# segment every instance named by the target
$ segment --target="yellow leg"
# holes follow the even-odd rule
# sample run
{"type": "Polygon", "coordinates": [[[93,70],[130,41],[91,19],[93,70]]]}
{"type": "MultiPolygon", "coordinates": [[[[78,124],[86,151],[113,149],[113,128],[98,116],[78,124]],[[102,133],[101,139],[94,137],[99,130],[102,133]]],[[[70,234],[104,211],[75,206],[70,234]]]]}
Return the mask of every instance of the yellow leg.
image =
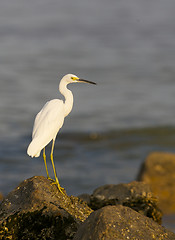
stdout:
{"type": "Polygon", "coordinates": [[[53,157],[53,153],[55,141],[54,139],[52,143],[51,155],[50,156],[51,160],[54,173],[55,177],[55,182],[57,185],[60,192],[64,194],[62,190],[65,188],[61,188],[59,181],[57,177],[57,175],[54,163],[53,157]]]}
{"type": "Polygon", "coordinates": [[[43,150],[43,157],[45,165],[46,172],[47,174],[47,178],[50,179],[51,179],[49,176],[47,165],[46,160],[45,147],[43,150]]]}

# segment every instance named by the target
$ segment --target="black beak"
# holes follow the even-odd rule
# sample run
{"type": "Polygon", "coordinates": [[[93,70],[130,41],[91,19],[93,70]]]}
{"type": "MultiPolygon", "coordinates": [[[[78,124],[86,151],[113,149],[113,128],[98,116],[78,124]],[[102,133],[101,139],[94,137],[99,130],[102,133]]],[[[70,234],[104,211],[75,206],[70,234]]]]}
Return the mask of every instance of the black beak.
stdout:
{"type": "Polygon", "coordinates": [[[94,82],[82,79],[78,79],[79,82],[82,82],[96,85],[96,83],[94,82]]]}

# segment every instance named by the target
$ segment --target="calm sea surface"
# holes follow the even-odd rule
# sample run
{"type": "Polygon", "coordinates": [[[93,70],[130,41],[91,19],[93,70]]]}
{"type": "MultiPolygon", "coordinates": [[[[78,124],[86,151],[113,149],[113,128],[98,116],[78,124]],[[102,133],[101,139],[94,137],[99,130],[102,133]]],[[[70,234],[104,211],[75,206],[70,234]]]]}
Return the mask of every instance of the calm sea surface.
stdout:
{"type": "MultiPolygon", "coordinates": [[[[46,175],[42,158],[32,159],[26,155],[26,149],[31,139],[31,133],[35,115],[47,100],[61,97],[58,91],[59,80],[67,73],[73,73],[83,78],[97,82],[97,86],[81,84],[75,84],[68,87],[74,92],[74,107],[72,113],[67,117],[62,130],[58,135],[55,148],[55,161],[61,184],[69,194],[91,193],[94,189],[102,184],[128,182],[136,178],[140,165],[151,151],[166,151],[175,152],[175,23],[175,0],[153,0],[149,1],[137,0],[101,0],[86,1],[78,0],[39,0],[35,1],[19,0],[1,0],[0,5],[0,191],[5,195],[15,187],[23,180],[34,175],[46,175]]],[[[165,224],[175,231],[175,216],[165,218],[165,224]]],[[[49,147],[47,153],[49,157],[49,147]]]]}

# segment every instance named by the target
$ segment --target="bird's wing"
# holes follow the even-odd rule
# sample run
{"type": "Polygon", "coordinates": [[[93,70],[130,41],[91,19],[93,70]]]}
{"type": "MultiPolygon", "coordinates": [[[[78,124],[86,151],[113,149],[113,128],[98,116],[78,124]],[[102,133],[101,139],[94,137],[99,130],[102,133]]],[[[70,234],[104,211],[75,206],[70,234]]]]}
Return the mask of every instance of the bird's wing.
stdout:
{"type": "Polygon", "coordinates": [[[32,135],[32,138],[48,136],[52,137],[51,140],[55,137],[57,133],[62,126],[64,121],[64,110],[63,101],[58,99],[54,99],[46,103],[39,113],[36,116],[34,123],[32,135]]]}
{"type": "Polygon", "coordinates": [[[37,115],[35,119],[32,136],[32,141],[29,146],[27,151],[28,155],[34,157],[34,156],[38,157],[40,153],[41,150],[53,139],[55,139],[57,134],[59,130],[62,126],[64,121],[64,106],[63,101],[62,101],[58,99],[54,99],[46,103],[39,113],[37,115]]]}

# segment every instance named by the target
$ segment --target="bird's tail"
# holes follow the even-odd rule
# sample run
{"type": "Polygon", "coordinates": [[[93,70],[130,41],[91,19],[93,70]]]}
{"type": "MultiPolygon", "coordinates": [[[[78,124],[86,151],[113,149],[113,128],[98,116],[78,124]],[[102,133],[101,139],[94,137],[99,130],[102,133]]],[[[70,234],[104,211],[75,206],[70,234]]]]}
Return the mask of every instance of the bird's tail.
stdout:
{"type": "Polygon", "coordinates": [[[32,157],[39,157],[40,155],[40,153],[42,149],[39,145],[38,147],[38,141],[37,140],[39,139],[36,138],[32,140],[32,141],[29,145],[27,150],[27,154],[32,157]]]}

